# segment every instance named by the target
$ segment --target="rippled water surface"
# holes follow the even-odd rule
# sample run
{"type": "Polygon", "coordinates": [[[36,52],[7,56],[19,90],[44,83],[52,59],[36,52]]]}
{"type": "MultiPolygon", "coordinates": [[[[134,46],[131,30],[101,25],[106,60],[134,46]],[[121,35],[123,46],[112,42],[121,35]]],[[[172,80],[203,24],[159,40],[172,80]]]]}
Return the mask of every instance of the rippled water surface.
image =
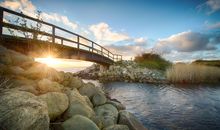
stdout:
{"type": "Polygon", "coordinates": [[[113,82],[115,83],[110,83],[104,84],[104,88],[110,94],[112,98],[115,98],[122,102],[127,108],[127,110],[135,114],[147,128],[154,130],[174,130],[178,129],[183,130],[220,130],[220,85],[214,86],[201,85],[189,86],[176,86],[168,85],[170,86],[146,84],[130,83],[113,82]]]}

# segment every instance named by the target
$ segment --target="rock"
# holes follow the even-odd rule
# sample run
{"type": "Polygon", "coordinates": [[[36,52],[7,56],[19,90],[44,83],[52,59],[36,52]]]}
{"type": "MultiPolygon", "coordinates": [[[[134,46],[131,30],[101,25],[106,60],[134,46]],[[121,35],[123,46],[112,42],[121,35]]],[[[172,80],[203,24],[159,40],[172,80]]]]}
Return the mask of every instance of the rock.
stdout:
{"type": "Polygon", "coordinates": [[[100,130],[96,125],[96,124],[86,117],[80,115],[76,115],[67,120],[62,123],[62,126],[63,130],[100,130]]]}
{"type": "Polygon", "coordinates": [[[68,90],[64,93],[66,93],[69,99],[69,106],[64,115],[65,118],[69,118],[75,115],[81,115],[85,116],[89,118],[95,115],[94,111],[93,110],[89,105],[87,102],[85,97],[79,94],[78,90],[76,88],[72,90],[68,90]]]}
{"type": "Polygon", "coordinates": [[[0,94],[0,129],[7,130],[49,130],[49,119],[48,115],[47,106],[44,102],[40,100],[34,95],[28,92],[13,90],[9,90],[11,91],[6,91],[0,94]]]}
{"type": "Polygon", "coordinates": [[[94,106],[97,106],[105,104],[107,100],[104,94],[102,93],[99,93],[95,94],[92,98],[92,102],[94,106]]]}
{"type": "Polygon", "coordinates": [[[5,64],[3,65],[8,65],[12,64],[12,62],[11,58],[7,49],[1,46],[0,47],[0,63],[5,64]]]}
{"type": "Polygon", "coordinates": [[[49,92],[61,92],[61,89],[64,87],[62,85],[56,82],[51,81],[47,79],[43,79],[39,81],[38,84],[37,88],[40,93],[43,94],[49,92]]]}
{"type": "Polygon", "coordinates": [[[24,77],[17,76],[10,80],[12,87],[13,88],[17,88],[18,90],[25,91],[29,92],[33,94],[38,95],[39,93],[37,89],[37,82],[33,80],[28,79],[24,77]]]}
{"type": "Polygon", "coordinates": [[[24,69],[18,66],[10,66],[9,68],[9,72],[10,74],[19,75],[23,75],[25,71],[24,70],[24,69]]]}
{"type": "Polygon", "coordinates": [[[16,52],[17,51],[8,50],[9,54],[11,58],[13,66],[14,65],[19,65],[25,62],[34,62],[34,58],[30,57],[20,53],[16,52]]]}
{"type": "Polygon", "coordinates": [[[93,108],[93,105],[90,100],[87,96],[83,96],[85,99],[88,105],[92,108],[93,108]]]}
{"type": "Polygon", "coordinates": [[[125,106],[118,101],[113,100],[109,100],[105,103],[107,104],[111,104],[116,107],[118,111],[123,110],[127,109],[126,108],[125,106]]]}
{"type": "Polygon", "coordinates": [[[49,116],[51,121],[52,120],[53,120],[60,116],[68,107],[69,103],[68,98],[66,95],[66,94],[61,93],[57,92],[49,92],[45,94],[39,96],[39,98],[47,103],[49,116]]]}
{"type": "Polygon", "coordinates": [[[103,128],[103,124],[101,118],[97,116],[93,116],[90,118],[101,130],[103,128]]]}
{"type": "Polygon", "coordinates": [[[95,87],[95,85],[89,82],[90,83],[85,84],[84,86],[79,89],[80,94],[86,96],[88,96],[91,100],[93,96],[98,93],[102,92],[101,89],[100,91],[98,87],[95,87]]]}
{"type": "Polygon", "coordinates": [[[129,112],[128,112],[124,110],[123,110],[119,112],[119,116],[118,123],[121,124],[126,125],[128,126],[130,130],[147,130],[136,118],[134,115],[129,112]]]}
{"type": "Polygon", "coordinates": [[[110,126],[109,126],[103,129],[104,130],[129,130],[128,126],[124,125],[112,125],[110,126]]]}
{"type": "Polygon", "coordinates": [[[41,79],[46,78],[52,80],[50,81],[55,81],[59,82],[63,80],[62,77],[56,70],[49,67],[43,64],[35,62],[34,64],[25,71],[24,75],[29,78],[34,79],[41,79]]]}
{"type": "Polygon", "coordinates": [[[6,74],[5,73],[5,71],[8,71],[7,66],[3,64],[0,63],[0,69],[1,67],[0,71],[0,75],[6,74]]]}
{"type": "Polygon", "coordinates": [[[117,110],[113,105],[109,104],[103,104],[105,105],[98,106],[94,108],[94,112],[95,110],[96,115],[100,117],[103,123],[104,128],[105,127],[116,124],[117,122],[118,116],[118,112],[117,110]]]}
{"type": "Polygon", "coordinates": [[[83,82],[81,78],[76,77],[72,77],[70,81],[69,86],[71,88],[77,88],[78,89],[83,86],[83,82]]]}

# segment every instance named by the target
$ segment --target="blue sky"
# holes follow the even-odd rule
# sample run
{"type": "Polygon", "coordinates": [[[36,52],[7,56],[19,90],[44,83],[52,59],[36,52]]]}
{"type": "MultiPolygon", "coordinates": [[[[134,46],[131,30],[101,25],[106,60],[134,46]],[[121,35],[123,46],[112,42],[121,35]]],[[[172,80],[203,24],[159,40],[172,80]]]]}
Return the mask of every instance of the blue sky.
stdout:
{"type": "Polygon", "coordinates": [[[5,1],[1,1],[2,6],[18,11],[21,10],[29,15],[36,10],[40,10],[45,13],[43,18],[48,21],[71,30],[87,37],[105,46],[114,52],[124,55],[127,59],[141,53],[152,51],[163,54],[166,59],[173,61],[190,61],[196,59],[220,59],[220,0],[62,0],[62,2],[58,2],[53,0],[25,0],[9,1],[5,1]]]}

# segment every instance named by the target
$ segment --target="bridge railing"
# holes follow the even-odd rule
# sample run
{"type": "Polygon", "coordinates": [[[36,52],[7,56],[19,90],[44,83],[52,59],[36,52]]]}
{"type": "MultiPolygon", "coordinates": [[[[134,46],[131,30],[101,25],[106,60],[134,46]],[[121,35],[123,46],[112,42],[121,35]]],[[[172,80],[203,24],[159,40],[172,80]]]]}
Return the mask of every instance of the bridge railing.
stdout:
{"type": "Polygon", "coordinates": [[[106,57],[114,61],[118,61],[122,60],[122,55],[114,54],[107,49],[89,39],[86,38],[78,34],[72,32],[63,28],[57,26],[35,18],[17,12],[1,7],[0,8],[0,36],[8,35],[10,34],[4,34],[4,28],[14,29],[14,30],[31,33],[32,35],[32,37],[28,37],[34,39],[36,34],[39,35],[48,37],[51,39],[47,41],[52,43],[64,45],[87,51],[98,54],[102,56],[106,57]],[[41,31],[43,30],[38,30],[31,28],[18,25],[5,21],[5,13],[9,14],[14,15],[17,17],[22,18],[35,22],[42,24],[45,26],[47,26],[47,29],[50,28],[51,32],[41,31]],[[75,38],[73,39],[58,35],[56,32],[58,32],[61,31],[69,34],[73,36],[75,38]],[[90,43],[89,44],[89,45],[86,44],[90,43]]]}

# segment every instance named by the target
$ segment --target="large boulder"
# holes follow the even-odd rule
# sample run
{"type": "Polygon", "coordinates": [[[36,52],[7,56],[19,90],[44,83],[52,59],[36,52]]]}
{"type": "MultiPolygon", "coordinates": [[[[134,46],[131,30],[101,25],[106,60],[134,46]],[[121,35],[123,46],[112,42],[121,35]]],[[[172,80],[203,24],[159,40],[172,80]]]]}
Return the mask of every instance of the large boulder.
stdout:
{"type": "Polygon", "coordinates": [[[9,65],[13,63],[12,62],[11,58],[7,49],[1,46],[0,47],[0,63],[5,65],[9,65]]]}
{"type": "Polygon", "coordinates": [[[105,104],[107,100],[105,95],[103,94],[105,93],[99,93],[95,94],[92,98],[92,102],[94,106],[102,105],[105,104]]]}
{"type": "Polygon", "coordinates": [[[109,104],[103,104],[105,105],[98,106],[94,108],[96,115],[100,117],[102,121],[104,127],[108,127],[108,126],[116,124],[118,119],[118,114],[117,107],[116,109],[113,105],[109,104]]]}
{"type": "Polygon", "coordinates": [[[127,109],[126,108],[124,105],[117,100],[113,99],[109,99],[111,100],[107,100],[106,104],[111,104],[117,108],[119,110],[117,111],[123,110],[127,109]]]}
{"type": "Polygon", "coordinates": [[[42,94],[49,92],[61,92],[61,89],[64,87],[62,85],[56,82],[54,82],[48,79],[43,79],[39,81],[38,82],[38,86],[37,87],[38,91],[42,94]]]}
{"type": "Polygon", "coordinates": [[[83,86],[83,82],[81,78],[76,77],[72,77],[71,79],[65,81],[64,83],[66,87],[73,88],[77,88],[78,89],[83,86]]]}
{"type": "Polygon", "coordinates": [[[92,116],[90,119],[101,129],[103,128],[103,123],[100,117],[95,115],[96,116],[92,116]]]}
{"type": "Polygon", "coordinates": [[[138,120],[134,115],[127,111],[123,110],[119,112],[119,116],[118,123],[121,124],[126,125],[128,126],[130,130],[147,130],[138,120]]]}
{"type": "Polygon", "coordinates": [[[78,115],[76,115],[67,120],[62,123],[62,126],[63,130],[101,130],[96,126],[97,125],[93,122],[88,118],[84,116],[78,115]]]}
{"type": "Polygon", "coordinates": [[[102,93],[103,92],[99,89],[101,88],[95,87],[95,85],[89,82],[89,83],[84,84],[84,86],[79,89],[80,94],[85,95],[83,96],[88,96],[91,100],[93,96],[98,93],[102,93]]]}
{"type": "Polygon", "coordinates": [[[5,71],[8,71],[8,67],[0,62],[0,69],[1,67],[0,71],[0,75],[6,74],[5,73],[5,71]]]}
{"type": "Polygon", "coordinates": [[[7,71],[11,74],[16,75],[23,75],[25,71],[24,70],[24,69],[18,66],[11,66],[7,69],[10,69],[7,71]]]}
{"type": "Polygon", "coordinates": [[[13,66],[14,65],[20,65],[25,62],[34,62],[34,58],[30,57],[25,55],[12,50],[8,50],[9,54],[11,58],[13,66]]]}
{"type": "Polygon", "coordinates": [[[50,81],[54,81],[59,82],[63,80],[63,78],[60,74],[59,72],[58,72],[54,69],[49,67],[44,64],[38,63],[36,62],[33,64],[28,68],[27,69],[24,74],[27,77],[33,79],[41,79],[46,78],[52,80],[50,81]]]}
{"type": "Polygon", "coordinates": [[[103,129],[104,130],[129,130],[128,126],[124,125],[112,125],[110,126],[109,126],[103,129]]]}
{"type": "Polygon", "coordinates": [[[17,76],[11,79],[10,80],[10,81],[12,88],[16,88],[20,90],[30,92],[36,95],[40,94],[39,93],[37,89],[37,82],[35,80],[31,80],[21,76],[17,76]]]}
{"type": "Polygon", "coordinates": [[[82,115],[90,118],[91,117],[95,115],[94,111],[93,110],[87,102],[88,102],[84,96],[80,95],[77,89],[76,88],[72,90],[68,90],[64,93],[66,93],[69,99],[69,106],[64,115],[65,118],[69,118],[75,115],[82,115]]]}
{"type": "Polygon", "coordinates": [[[53,120],[60,116],[68,107],[69,103],[68,98],[66,95],[67,94],[56,92],[49,92],[45,94],[39,96],[39,98],[47,103],[49,116],[51,121],[52,120],[53,120]]]}
{"type": "Polygon", "coordinates": [[[46,103],[40,100],[34,95],[28,92],[20,91],[11,89],[10,91],[5,91],[0,94],[0,129],[7,130],[49,130],[49,118],[46,103]]]}

